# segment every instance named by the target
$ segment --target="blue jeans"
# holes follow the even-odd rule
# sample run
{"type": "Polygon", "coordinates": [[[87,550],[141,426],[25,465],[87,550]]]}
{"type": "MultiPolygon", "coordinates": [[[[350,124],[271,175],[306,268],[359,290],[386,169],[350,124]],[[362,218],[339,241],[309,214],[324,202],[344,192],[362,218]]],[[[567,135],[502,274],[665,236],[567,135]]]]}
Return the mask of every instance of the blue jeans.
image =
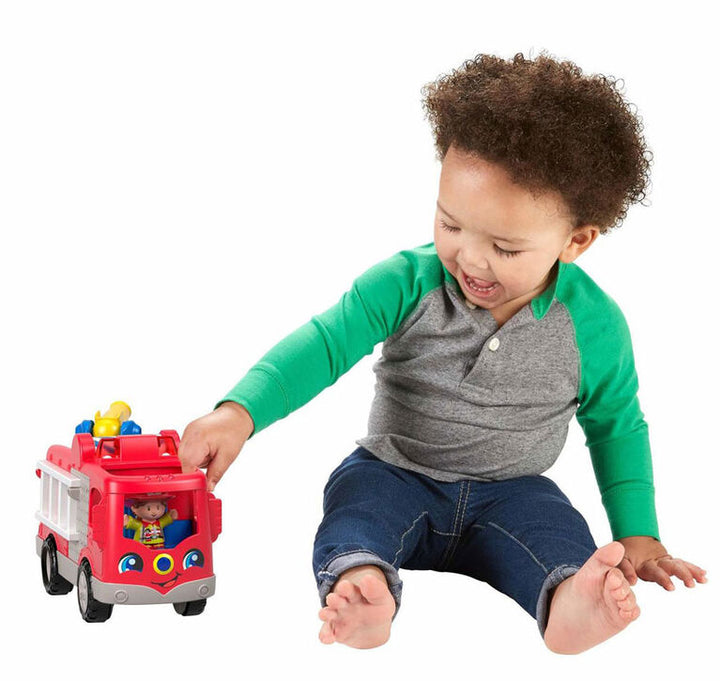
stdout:
{"type": "Polygon", "coordinates": [[[313,562],[322,604],[343,571],[359,565],[375,565],[383,570],[396,603],[400,605],[402,584],[398,572],[399,568],[444,571],[464,574],[485,582],[512,598],[537,620],[540,631],[544,636],[551,590],[580,568],[597,548],[585,521],[553,481],[543,476],[528,476],[496,482],[461,481],[443,482],[383,462],[363,448],[357,448],[332,474],[324,491],[324,517],[316,535],[313,562]]]}

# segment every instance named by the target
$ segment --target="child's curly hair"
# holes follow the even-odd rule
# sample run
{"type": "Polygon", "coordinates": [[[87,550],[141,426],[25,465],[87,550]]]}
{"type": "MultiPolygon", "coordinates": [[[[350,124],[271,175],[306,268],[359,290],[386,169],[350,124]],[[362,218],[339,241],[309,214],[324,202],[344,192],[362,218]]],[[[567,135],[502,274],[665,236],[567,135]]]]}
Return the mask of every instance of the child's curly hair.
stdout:
{"type": "Polygon", "coordinates": [[[572,212],[576,226],[597,225],[603,233],[622,223],[631,204],[645,200],[652,156],[642,135],[642,121],[622,97],[617,79],[601,75],[585,76],[579,67],[569,61],[560,62],[545,52],[532,61],[519,52],[511,61],[483,54],[464,62],[461,67],[422,87],[423,105],[432,125],[439,159],[443,159],[451,144],[462,150],[476,154],[505,168],[516,183],[533,191],[558,191],[572,212]]]}

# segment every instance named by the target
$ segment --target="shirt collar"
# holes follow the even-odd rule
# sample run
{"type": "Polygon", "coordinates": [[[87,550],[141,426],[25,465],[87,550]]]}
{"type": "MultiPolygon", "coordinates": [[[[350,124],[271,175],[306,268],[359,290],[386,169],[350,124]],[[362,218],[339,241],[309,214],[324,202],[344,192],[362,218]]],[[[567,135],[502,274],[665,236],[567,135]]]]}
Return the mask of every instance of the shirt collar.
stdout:
{"type": "Polygon", "coordinates": [[[531,300],[531,306],[534,317],[539,320],[543,318],[551,307],[552,303],[556,296],[560,281],[563,277],[568,265],[558,260],[556,263],[556,272],[552,281],[543,292],[531,300]]]}

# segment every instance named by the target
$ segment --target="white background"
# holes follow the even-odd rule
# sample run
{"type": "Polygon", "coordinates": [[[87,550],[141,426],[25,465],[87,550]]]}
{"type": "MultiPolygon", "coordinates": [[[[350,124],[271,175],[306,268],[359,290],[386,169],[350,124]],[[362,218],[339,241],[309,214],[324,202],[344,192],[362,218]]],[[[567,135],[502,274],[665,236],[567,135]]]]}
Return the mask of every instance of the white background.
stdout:
{"type": "MultiPolygon", "coordinates": [[[[116,680],[139,674],[262,679],[311,671],[319,678],[471,678],[494,669],[508,678],[604,678],[609,674],[691,673],[714,661],[717,638],[717,334],[715,330],[718,239],[715,32],[699,1],[669,10],[648,2],[512,2],[395,2],[95,2],[4,2],[0,11],[0,148],[2,433],[6,474],[2,572],[4,620],[14,629],[1,667],[21,661],[63,680],[86,674],[116,680]],[[649,583],[635,588],[643,614],[626,632],[581,657],[564,658],[545,651],[534,622],[515,604],[483,584],[449,574],[406,572],[403,605],[388,646],[370,652],[320,644],[311,554],[326,476],[364,433],[374,380],[370,356],[308,406],[253,438],[218,489],[224,505],[224,530],[216,545],[217,593],[201,617],[180,619],[170,607],[118,607],[106,625],[86,625],[78,614],[74,593],[62,599],[45,595],[34,550],[37,460],[51,443],[70,444],[74,426],[117,399],[127,400],[147,433],[184,425],[211,408],[271,344],[334,302],[361,271],[398,250],[430,241],[439,168],[420,96],[420,87],[480,52],[537,55],[542,48],[585,69],[625,78],[627,98],[638,106],[654,158],[651,205],[634,207],[622,229],[601,239],[578,263],[621,304],[631,326],[641,384],[641,402],[651,428],[661,535],[669,551],[709,569],[709,584],[668,593],[649,583]]],[[[574,421],[566,449],[550,473],[586,516],[599,543],[611,539],[581,434],[574,421]]]]}

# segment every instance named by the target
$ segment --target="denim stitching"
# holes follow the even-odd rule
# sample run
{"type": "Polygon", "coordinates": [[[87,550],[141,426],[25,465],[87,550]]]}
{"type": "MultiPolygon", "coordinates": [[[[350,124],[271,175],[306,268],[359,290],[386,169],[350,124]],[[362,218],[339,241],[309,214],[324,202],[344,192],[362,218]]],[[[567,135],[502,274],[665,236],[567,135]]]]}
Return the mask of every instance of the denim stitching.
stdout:
{"type": "MultiPolygon", "coordinates": [[[[460,484],[460,495],[456,506],[455,515],[453,522],[452,530],[450,536],[453,538],[456,536],[457,520],[460,505],[462,497],[464,481],[460,484]]],[[[440,567],[445,566],[446,558],[452,545],[453,540],[451,539],[440,561],[440,567]]]]}
{"type": "Polygon", "coordinates": [[[443,532],[439,531],[434,528],[430,528],[430,531],[436,534],[443,536],[449,537],[453,537],[456,536],[452,533],[443,532]]]}
{"type": "Polygon", "coordinates": [[[457,532],[457,523],[459,512],[460,505],[462,501],[462,497],[464,492],[464,488],[465,482],[461,482],[460,493],[458,501],[456,507],[455,514],[453,522],[452,533],[454,537],[457,532]]]}
{"type": "Polygon", "coordinates": [[[460,527],[459,517],[460,515],[460,507],[463,501],[463,497],[465,494],[465,489],[468,483],[464,480],[460,485],[460,496],[458,499],[458,503],[455,509],[455,522],[453,525],[453,534],[457,537],[459,533],[460,527]]]}
{"type": "Polygon", "coordinates": [[[470,489],[470,483],[468,480],[466,488],[465,501],[463,507],[462,515],[460,519],[459,530],[459,534],[463,533],[462,532],[462,526],[464,522],[465,512],[466,512],[469,499],[470,489]]]}
{"type": "Polygon", "coordinates": [[[460,534],[469,497],[470,487],[470,481],[462,481],[459,499],[457,504],[454,524],[452,538],[441,561],[440,565],[441,569],[448,565],[458,545],[460,534]],[[462,512],[460,515],[460,508],[462,504],[462,512]],[[463,494],[465,498],[463,503],[463,494]]]}
{"type": "Polygon", "coordinates": [[[408,530],[401,536],[400,543],[400,547],[397,551],[391,564],[394,567],[396,567],[396,563],[401,552],[402,551],[405,537],[412,531],[419,520],[424,516],[430,513],[427,511],[423,511],[413,522],[408,530]]]}
{"type": "Polygon", "coordinates": [[[490,522],[487,526],[492,527],[511,539],[515,542],[527,552],[533,560],[545,573],[547,575],[549,571],[537,558],[529,548],[513,535],[494,523],[490,522]]]}
{"type": "Polygon", "coordinates": [[[457,522],[464,489],[465,482],[463,480],[460,487],[460,493],[456,507],[452,530],[452,538],[448,545],[441,561],[441,565],[445,564],[450,551],[454,542],[454,540],[457,535],[457,522]]]}
{"type": "Polygon", "coordinates": [[[470,481],[467,481],[466,486],[465,499],[463,507],[462,513],[459,524],[457,536],[455,541],[451,555],[448,556],[447,563],[449,563],[453,556],[459,544],[462,533],[462,527],[464,522],[465,512],[466,512],[469,499],[470,491],[470,481]]]}

